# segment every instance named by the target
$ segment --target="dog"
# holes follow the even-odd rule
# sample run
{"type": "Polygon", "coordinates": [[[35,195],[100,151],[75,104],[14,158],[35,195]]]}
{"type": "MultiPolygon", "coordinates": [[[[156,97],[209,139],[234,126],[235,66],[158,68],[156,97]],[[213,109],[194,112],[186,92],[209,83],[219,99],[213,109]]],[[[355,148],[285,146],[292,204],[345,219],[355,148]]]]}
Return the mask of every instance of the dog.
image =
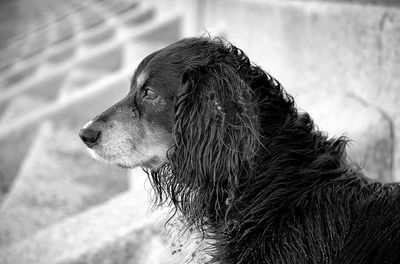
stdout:
{"type": "Polygon", "coordinates": [[[180,40],[147,56],[138,66],[132,78],[128,95],[85,125],[78,133],[94,157],[124,168],[142,167],[147,171],[157,197],[157,204],[170,203],[183,215],[187,226],[193,227],[212,242],[208,253],[211,257],[210,263],[341,263],[400,263],[400,202],[399,185],[375,182],[365,177],[360,168],[346,157],[347,137],[331,138],[317,130],[309,114],[297,110],[293,99],[276,79],[253,63],[242,50],[219,38],[195,37],[180,40]]]}

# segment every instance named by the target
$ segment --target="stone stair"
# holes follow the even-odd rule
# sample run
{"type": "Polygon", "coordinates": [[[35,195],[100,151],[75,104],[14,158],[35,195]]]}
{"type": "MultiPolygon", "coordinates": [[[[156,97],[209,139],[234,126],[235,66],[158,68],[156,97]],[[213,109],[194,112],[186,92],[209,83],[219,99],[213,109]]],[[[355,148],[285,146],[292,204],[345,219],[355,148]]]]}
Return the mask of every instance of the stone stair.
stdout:
{"type": "Polygon", "coordinates": [[[61,125],[57,128],[51,122],[44,122],[40,127],[37,135],[13,183],[12,189],[2,203],[0,210],[0,246],[8,245],[32,235],[38,231],[51,225],[63,219],[100,204],[118,194],[128,190],[129,185],[126,171],[104,165],[100,166],[94,162],[82,147],[75,131],[61,125]]]}
{"type": "Polygon", "coordinates": [[[141,169],[130,172],[96,162],[88,154],[78,136],[79,128],[90,119],[123,97],[129,89],[129,78],[136,66],[144,56],[181,37],[181,14],[171,9],[168,13],[161,13],[151,3],[126,1],[82,1],[26,0],[19,3],[22,13],[15,35],[11,37],[0,55],[0,263],[170,263],[156,257],[166,250],[168,244],[163,225],[165,212],[149,213],[148,188],[144,188],[146,177],[141,169]]]}
{"type": "MultiPolygon", "coordinates": [[[[39,263],[44,264],[61,263],[65,264],[74,263],[110,263],[121,264],[126,263],[161,264],[160,260],[153,262],[152,258],[166,250],[166,238],[160,235],[163,229],[160,219],[165,219],[159,214],[153,214],[149,215],[146,207],[148,195],[138,189],[139,193],[131,191],[119,194],[100,205],[84,211],[71,217],[67,218],[37,232],[32,236],[1,250],[0,255],[1,263],[39,263]]],[[[136,184],[143,188],[144,175],[136,175],[136,184]]]]}

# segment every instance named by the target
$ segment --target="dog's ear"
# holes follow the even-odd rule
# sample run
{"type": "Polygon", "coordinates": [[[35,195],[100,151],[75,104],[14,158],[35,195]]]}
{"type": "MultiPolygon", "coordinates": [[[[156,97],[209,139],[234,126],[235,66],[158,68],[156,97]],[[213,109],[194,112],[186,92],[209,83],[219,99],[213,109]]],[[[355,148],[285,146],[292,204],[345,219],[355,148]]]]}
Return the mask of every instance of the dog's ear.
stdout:
{"type": "Polygon", "coordinates": [[[229,65],[218,64],[187,70],[182,76],[182,85],[180,93],[175,102],[175,124],[174,128],[175,144],[170,160],[176,184],[182,191],[180,201],[191,201],[183,205],[202,209],[200,215],[198,211],[193,215],[192,208],[180,208],[192,217],[197,218],[206,215],[211,221],[225,216],[231,205],[229,201],[234,201],[239,192],[239,187],[241,183],[241,176],[249,169],[258,145],[257,105],[254,101],[251,89],[229,65]],[[211,211],[214,215],[209,215],[211,211]]]}

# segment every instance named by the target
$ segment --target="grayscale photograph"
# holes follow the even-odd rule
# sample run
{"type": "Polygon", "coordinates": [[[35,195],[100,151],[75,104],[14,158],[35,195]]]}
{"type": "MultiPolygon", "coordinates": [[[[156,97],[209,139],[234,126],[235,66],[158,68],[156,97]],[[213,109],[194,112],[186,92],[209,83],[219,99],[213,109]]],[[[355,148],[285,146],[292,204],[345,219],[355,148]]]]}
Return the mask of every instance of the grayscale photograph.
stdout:
{"type": "Polygon", "coordinates": [[[0,264],[400,264],[400,1],[396,0],[0,0],[0,264]]]}

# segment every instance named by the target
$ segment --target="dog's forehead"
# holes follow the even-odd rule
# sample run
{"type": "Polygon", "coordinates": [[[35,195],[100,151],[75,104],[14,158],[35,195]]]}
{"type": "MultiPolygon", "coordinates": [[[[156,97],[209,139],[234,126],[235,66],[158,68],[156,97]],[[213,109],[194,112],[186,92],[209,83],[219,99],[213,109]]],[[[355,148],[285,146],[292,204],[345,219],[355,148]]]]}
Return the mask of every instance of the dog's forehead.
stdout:
{"type": "Polygon", "coordinates": [[[170,60],[169,61],[169,57],[164,57],[154,56],[151,60],[146,63],[141,64],[136,70],[131,82],[131,89],[140,89],[145,87],[143,86],[151,86],[153,90],[160,92],[167,93],[169,89],[173,89],[179,83],[181,74],[182,74],[185,67],[185,64],[182,62],[177,63],[170,60]]]}

